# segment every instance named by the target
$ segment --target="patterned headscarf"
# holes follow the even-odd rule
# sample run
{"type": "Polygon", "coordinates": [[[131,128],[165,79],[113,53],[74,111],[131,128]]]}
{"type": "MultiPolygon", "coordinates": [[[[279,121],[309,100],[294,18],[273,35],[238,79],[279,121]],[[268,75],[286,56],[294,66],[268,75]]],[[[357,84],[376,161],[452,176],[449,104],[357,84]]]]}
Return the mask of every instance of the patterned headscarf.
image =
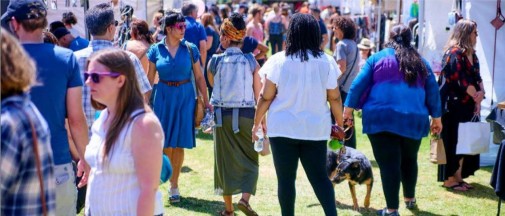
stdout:
{"type": "Polygon", "coordinates": [[[232,22],[227,18],[226,18],[221,26],[221,30],[224,35],[228,37],[233,41],[239,42],[242,41],[245,35],[246,31],[245,29],[241,30],[237,30],[234,26],[232,22]]]}

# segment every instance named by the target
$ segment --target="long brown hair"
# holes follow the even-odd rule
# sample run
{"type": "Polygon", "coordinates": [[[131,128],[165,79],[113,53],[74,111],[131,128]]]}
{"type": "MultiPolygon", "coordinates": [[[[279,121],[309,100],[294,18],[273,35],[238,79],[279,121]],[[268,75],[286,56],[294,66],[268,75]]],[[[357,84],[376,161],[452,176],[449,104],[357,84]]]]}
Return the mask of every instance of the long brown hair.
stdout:
{"type": "Polygon", "coordinates": [[[474,45],[476,44],[472,44],[471,37],[472,32],[477,29],[477,25],[475,21],[470,20],[466,19],[462,19],[456,23],[452,32],[446,45],[446,49],[448,49],[454,46],[456,46],[462,49],[464,49],[467,54],[472,54],[474,51],[474,45]]]}
{"type": "Polygon", "coordinates": [[[214,23],[214,16],[210,13],[203,13],[201,17],[201,21],[204,27],[210,26],[213,30],[217,32],[218,31],[217,28],[214,23]]]}
{"type": "Polygon", "coordinates": [[[131,29],[131,37],[137,40],[144,40],[149,44],[153,44],[154,42],[151,33],[149,32],[149,28],[147,23],[146,21],[137,19],[132,22],[130,27],[131,29]]]}
{"type": "Polygon", "coordinates": [[[389,41],[386,45],[386,47],[393,48],[395,51],[395,56],[398,62],[400,71],[404,74],[404,79],[409,85],[413,85],[421,79],[423,83],[428,75],[428,71],[424,61],[420,55],[416,50],[411,44],[410,42],[412,39],[412,34],[409,28],[403,24],[400,24],[393,26],[390,32],[390,36],[389,41]]]}
{"type": "MultiPolygon", "coordinates": [[[[116,100],[116,107],[115,114],[106,133],[105,146],[105,151],[103,156],[104,160],[106,159],[118,138],[123,128],[132,120],[130,117],[135,110],[142,109],[150,112],[151,111],[149,107],[145,105],[135,73],[134,65],[125,51],[118,49],[105,49],[92,54],[88,59],[86,65],[86,71],[91,61],[95,61],[105,66],[111,71],[117,72],[126,77],[125,84],[121,87],[120,92],[116,100]]],[[[94,108],[100,110],[106,108],[106,106],[96,101],[91,96],[91,103],[94,108]]]]}

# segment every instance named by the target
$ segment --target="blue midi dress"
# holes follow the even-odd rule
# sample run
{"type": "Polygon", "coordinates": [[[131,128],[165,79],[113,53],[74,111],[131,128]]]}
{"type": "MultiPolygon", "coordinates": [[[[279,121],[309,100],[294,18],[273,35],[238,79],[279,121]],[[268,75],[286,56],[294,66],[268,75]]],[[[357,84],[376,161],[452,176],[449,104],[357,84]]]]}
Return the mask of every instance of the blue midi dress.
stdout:
{"type": "MultiPolygon", "coordinates": [[[[159,119],[165,135],[164,148],[185,148],[190,149],[196,146],[194,118],[195,98],[195,94],[192,82],[188,82],[178,86],[169,86],[161,81],[181,81],[189,79],[193,76],[190,55],[189,51],[184,40],[180,44],[175,56],[171,56],[163,40],[151,46],[147,53],[147,56],[150,62],[155,64],[159,77],[160,81],[156,86],[153,90],[154,94],[153,107],[154,112],[159,119]]],[[[193,56],[194,61],[197,62],[200,57],[197,47],[193,44],[189,43],[193,56]]]]}

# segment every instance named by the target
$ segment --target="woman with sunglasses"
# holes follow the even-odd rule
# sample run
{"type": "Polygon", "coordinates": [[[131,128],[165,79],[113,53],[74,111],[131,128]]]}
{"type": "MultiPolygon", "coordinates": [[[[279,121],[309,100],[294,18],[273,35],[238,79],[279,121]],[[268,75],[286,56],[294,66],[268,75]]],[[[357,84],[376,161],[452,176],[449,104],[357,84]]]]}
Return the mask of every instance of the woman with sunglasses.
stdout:
{"type": "Polygon", "coordinates": [[[149,60],[148,77],[152,84],[157,72],[159,76],[159,83],[153,88],[152,105],[155,113],[159,118],[165,132],[164,149],[165,154],[168,156],[173,167],[173,174],[170,180],[169,202],[175,203],[180,201],[180,195],[178,187],[178,182],[180,171],[184,158],[184,149],[190,149],[196,147],[194,118],[195,104],[195,91],[192,82],[193,72],[195,77],[194,84],[203,97],[205,106],[211,109],[209,102],[205,80],[201,71],[199,64],[200,55],[198,49],[195,45],[183,40],[186,26],[184,16],[180,13],[170,11],[161,21],[163,30],[166,37],[161,41],[151,46],[147,54],[149,60]]]}
{"type": "Polygon", "coordinates": [[[85,215],[162,215],[164,210],[161,193],[158,189],[162,162],[163,131],[157,118],[145,102],[135,75],[135,70],[128,54],[120,49],[105,49],[92,54],[86,64],[85,80],[90,89],[91,97],[91,103],[94,108],[102,111],[98,119],[93,123],[91,140],[86,148],[85,157],[91,168],[87,191],[85,215]]]}

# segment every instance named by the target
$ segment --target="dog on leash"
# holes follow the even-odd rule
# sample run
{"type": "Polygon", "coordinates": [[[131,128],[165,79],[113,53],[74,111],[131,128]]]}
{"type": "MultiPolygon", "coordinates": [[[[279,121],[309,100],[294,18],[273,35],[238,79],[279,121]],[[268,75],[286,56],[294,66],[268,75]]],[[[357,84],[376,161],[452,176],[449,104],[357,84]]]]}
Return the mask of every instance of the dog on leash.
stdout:
{"type": "Polygon", "coordinates": [[[359,207],[355,190],[355,185],[360,184],[365,184],[367,187],[367,191],[364,202],[364,207],[369,209],[371,192],[373,184],[373,176],[371,163],[364,154],[350,147],[343,146],[340,150],[336,152],[329,150],[327,154],[327,174],[334,186],[348,179],[348,183],[353,201],[353,209],[359,212],[359,207]]]}

